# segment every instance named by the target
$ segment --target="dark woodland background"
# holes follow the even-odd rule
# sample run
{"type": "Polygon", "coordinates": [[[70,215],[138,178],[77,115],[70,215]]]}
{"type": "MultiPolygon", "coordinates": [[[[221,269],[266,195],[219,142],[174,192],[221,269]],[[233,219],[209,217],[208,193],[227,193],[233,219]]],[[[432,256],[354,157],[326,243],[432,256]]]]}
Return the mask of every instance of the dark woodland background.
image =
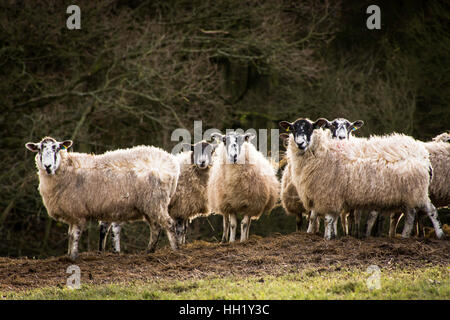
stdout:
{"type": "MultiPolygon", "coordinates": [[[[448,1],[265,1],[217,0],[206,1],[186,0],[130,1],[117,0],[99,1],[26,1],[2,0],[0,6],[0,256],[26,255],[39,257],[66,253],[67,226],[49,219],[37,190],[38,182],[33,154],[25,149],[24,144],[50,135],[58,139],[74,139],[74,151],[100,153],[108,150],[141,144],[158,145],[169,151],[176,143],[170,141],[171,132],[177,128],[193,129],[193,120],[203,120],[203,128],[276,128],[279,120],[293,120],[298,117],[345,117],[353,121],[361,118],[366,122],[359,135],[403,132],[425,141],[448,129],[450,118],[450,9],[448,1]],[[366,7],[375,3],[381,7],[382,30],[366,29],[366,7]],[[81,7],[81,30],[68,30],[66,9],[72,3],[81,7]]],[[[295,218],[286,216],[280,207],[252,224],[251,234],[262,235],[294,232],[295,218]]],[[[194,220],[188,239],[220,240],[222,229],[220,215],[194,220]]],[[[149,234],[146,224],[138,222],[124,227],[122,240],[124,252],[136,252],[145,249],[149,234]]],[[[82,238],[81,250],[97,250],[97,222],[92,222],[82,238]]]]}

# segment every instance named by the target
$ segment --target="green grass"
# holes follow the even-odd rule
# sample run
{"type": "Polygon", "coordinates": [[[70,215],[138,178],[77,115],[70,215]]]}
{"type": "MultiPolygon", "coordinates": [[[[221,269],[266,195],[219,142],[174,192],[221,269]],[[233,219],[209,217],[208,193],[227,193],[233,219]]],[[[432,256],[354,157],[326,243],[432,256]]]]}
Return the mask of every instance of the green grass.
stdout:
{"type": "Polygon", "coordinates": [[[313,270],[307,270],[278,277],[273,276],[240,278],[231,277],[223,278],[208,278],[200,280],[157,280],[149,282],[140,282],[104,285],[84,285],[78,290],[71,290],[67,288],[50,287],[17,292],[0,292],[0,296],[4,299],[450,299],[450,267],[430,267],[418,269],[381,270],[380,281],[381,289],[368,290],[366,283],[369,274],[362,270],[319,271],[313,270]]]}

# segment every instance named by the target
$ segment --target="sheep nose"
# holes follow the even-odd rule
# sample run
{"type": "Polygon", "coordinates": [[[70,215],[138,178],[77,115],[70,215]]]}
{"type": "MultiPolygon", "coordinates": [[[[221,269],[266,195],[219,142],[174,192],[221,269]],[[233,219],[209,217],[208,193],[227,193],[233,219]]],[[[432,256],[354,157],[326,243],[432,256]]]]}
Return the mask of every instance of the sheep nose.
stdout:
{"type": "Polygon", "coordinates": [[[345,136],[339,136],[340,141],[341,140],[344,140],[345,138],[345,136]]]}
{"type": "Polygon", "coordinates": [[[48,174],[51,173],[51,165],[44,165],[45,169],[48,174]]]}
{"type": "Polygon", "coordinates": [[[233,158],[234,162],[238,161],[237,160],[237,155],[234,155],[233,158]]]}

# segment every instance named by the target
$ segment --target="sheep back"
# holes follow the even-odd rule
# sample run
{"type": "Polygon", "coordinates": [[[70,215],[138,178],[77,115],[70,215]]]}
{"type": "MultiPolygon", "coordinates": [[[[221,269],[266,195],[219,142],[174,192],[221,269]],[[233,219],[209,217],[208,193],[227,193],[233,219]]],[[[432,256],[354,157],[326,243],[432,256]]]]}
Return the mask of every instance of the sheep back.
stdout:
{"type": "Polygon", "coordinates": [[[354,139],[337,142],[331,139],[330,133],[320,129],[313,132],[311,145],[304,154],[300,154],[294,142],[290,142],[288,148],[288,156],[292,165],[293,179],[303,204],[307,210],[314,210],[320,213],[333,212],[337,214],[343,210],[377,208],[386,210],[405,206],[410,207],[419,207],[425,205],[428,200],[429,173],[430,165],[428,153],[421,143],[409,137],[400,135],[393,135],[382,138],[373,136],[369,139],[354,139]],[[413,158],[410,154],[411,150],[415,150],[413,158]],[[412,144],[405,148],[405,144],[412,144]]]}
{"type": "Polygon", "coordinates": [[[61,151],[61,164],[55,176],[49,176],[43,172],[39,172],[40,180],[39,190],[42,196],[44,204],[50,216],[66,223],[71,224],[92,219],[105,221],[118,222],[142,219],[144,212],[167,210],[170,197],[175,191],[179,173],[179,165],[173,156],[159,148],[142,146],[133,148],[111,151],[101,155],[91,155],[73,152],[61,151]]]}

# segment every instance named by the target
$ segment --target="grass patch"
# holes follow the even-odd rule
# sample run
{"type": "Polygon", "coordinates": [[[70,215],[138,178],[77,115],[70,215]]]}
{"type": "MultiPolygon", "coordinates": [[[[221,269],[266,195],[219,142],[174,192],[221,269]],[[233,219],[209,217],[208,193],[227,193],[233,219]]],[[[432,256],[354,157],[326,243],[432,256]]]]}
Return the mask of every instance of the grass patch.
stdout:
{"type": "Polygon", "coordinates": [[[156,280],[149,282],[135,282],[118,284],[96,285],[84,285],[78,290],[71,290],[67,288],[50,287],[21,291],[0,291],[0,298],[5,299],[145,299],[149,300],[162,299],[296,299],[446,299],[450,299],[450,267],[429,267],[417,269],[409,269],[381,270],[380,279],[381,289],[369,290],[366,283],[367,279],[370,275],[363,270],[344,270],[334,271],[322,269],[318,270],[306,270],[277,277],[273,276],[239,278],[235,277],[217,278],[207,278],[199,280],[156,280]]]}

